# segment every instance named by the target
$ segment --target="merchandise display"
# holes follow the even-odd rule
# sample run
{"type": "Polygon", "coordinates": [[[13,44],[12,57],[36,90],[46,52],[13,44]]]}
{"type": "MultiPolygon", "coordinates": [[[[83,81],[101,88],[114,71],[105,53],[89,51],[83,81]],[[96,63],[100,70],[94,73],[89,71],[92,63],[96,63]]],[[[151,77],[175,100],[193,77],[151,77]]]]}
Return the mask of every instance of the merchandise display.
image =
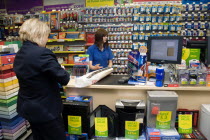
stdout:
{"type": "Polygon", "coordinates": [[[167,129],[174,128],[175,126],[176,114],[178,97],[177,93],[173,91],[147,91],[148,94],[147,95],[148,100],[147,103],[147,127],[155,128],[160,129],[167,129]],[[160,119],[158,122],[158,115],[162,113],[166,115],[163,117],[167,117],[169,118],[163,121],[160,117],[160,119]]]}
{"type": "Polygon", "coordinates": [[[63,6],[64,9],[38,12],[33,13],[33,10],[25,14],[1,14],[0,19],[0,139],[18,139],[27,133],[30,129],[30,125],[28,121],[18,115],[16,111],[17,97],[19,86],[17,78],[12,70],[15,54],[21,46],[21,42],[19,38],[19,29],[23,22],[31,18],[37,18],[49,25],[51,32],[49,35],[46,47],[55,53],[58,61],[71,74],[73,85],[65,87],[65,95],[61,86],[63,105],[62,117],[63,117],[66,134],[66,140],[86,140],[90,139],[97,140],[127,140],[131,139],[136,140],[206,140],[210,139],[209,130],[209,125],[210,108],[207,101],[201,105],[199,100],[196,106],[189,97],[192,93],[187,91],[182,95],[185,90],[191,90],[196,89],[200,93],[192,97],[192,100],[204,94],[203,91],[209,91],[210,83],[210,4],[209,0],[156,1],[138,0],[114,0],[115,5],[110,6],[106,5],[78,8],[72,8],[63,6]],[[107,38],[108,44],[113,54],[112,66],[89,72],[89,55],[86,54],[88,47],[95,43],[95,32],[99,29],[105,29],[108,33],[107,38]],[[181,120],[178,115],[189,115],[185,127],[181,127],[181,120]],[[199,102],[201,106],[201,111],[191,109],[197,107],[199,102]],[[189,107],[189,110],[177,109],[177,107],[189,107]],[[107,81],[99,83],[106,79],[110,84],[103,84],[107,81]],[[108,96],[111,93],[118,95],[108,96]],[[109,76],[109,81],[105,78],[109,76]],[[145,91],[136,91],[140,89],[145,91]],[[191,114],[192,120],[189,119],[191,114]]]}
{"type": "Polygon", "coordinates": [[[1,66],[0,82],[0,112],[1,132],[1,137],[3,137],[5,139],[16,139],[25,133],[26,133],[27,129],[26,128],[26,122],[24,118],[18,116],[17,111],[16,113],[17,95],[19,88],[19,86],[17,78],[13,70],[13,63],[15,55],[16,54],[4,54],[0,56],[1,58],[1,66]]]}
{"type": "Polygon", "coordinates": [[[144,101],[140,100],[117,100],[116,103],[115,108],[116,106],[116,113],[118,113],[119,119],[119,137],[125,137],[125,121],[138,121],[140,126],[139,132],[139,136],[141,136],[145,126],[145,119],[144,121],[146,109],[144,101]]]}

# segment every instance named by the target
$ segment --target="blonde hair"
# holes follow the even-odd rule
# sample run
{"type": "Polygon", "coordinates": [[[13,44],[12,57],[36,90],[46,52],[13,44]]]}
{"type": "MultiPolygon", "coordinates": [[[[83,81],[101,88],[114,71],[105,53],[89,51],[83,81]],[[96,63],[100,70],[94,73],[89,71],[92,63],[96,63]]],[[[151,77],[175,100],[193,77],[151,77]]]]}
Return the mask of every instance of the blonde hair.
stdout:
{"type": "Polygon", "coordinates": [[[44,38],[49,35],[50,31],[50,30],[49,26],[45,23],[35,18],[31,18],[33,19],[29,19],[24,22],[20,28],[19,32],[20,38],[23,41],[30,41],[36,43],[40,46],[45,46],[46,42],[45,43],[44,38]]]}

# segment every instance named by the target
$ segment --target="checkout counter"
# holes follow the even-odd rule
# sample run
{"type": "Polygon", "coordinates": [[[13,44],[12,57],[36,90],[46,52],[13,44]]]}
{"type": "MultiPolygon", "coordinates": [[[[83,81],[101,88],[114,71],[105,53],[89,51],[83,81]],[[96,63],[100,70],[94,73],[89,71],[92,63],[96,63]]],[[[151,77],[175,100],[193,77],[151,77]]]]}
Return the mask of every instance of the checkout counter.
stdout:
{"type": "Polygon", "coordinates": [[[75,79],[73,78],[72,77],[70,81],[66,87],[67,96],[74,95],[78,95],[93,96],[93,109],[94,109],[99,105],[105,105],[109,107],[114,110],[115,110],[115,104],[117,99],[128,99],[143,100],[148,101],[146,100],[147,94],[146,90],[147,91],[155,90],[156,91],[175,91],[178,95],[178,108],[196,109],[200,110],[201,104],[210,104],[210,87],[195,87],[197,86],[189,87],[191,86],[185,87],[165,87],[147,86],[133,85],[123,84],[119,84],[118,81],[120,79],[126,75],[108,75],[108,76],[102,79],[96,83],[90,86],[83,88],[78,88],[74,86],[75,79]]]}

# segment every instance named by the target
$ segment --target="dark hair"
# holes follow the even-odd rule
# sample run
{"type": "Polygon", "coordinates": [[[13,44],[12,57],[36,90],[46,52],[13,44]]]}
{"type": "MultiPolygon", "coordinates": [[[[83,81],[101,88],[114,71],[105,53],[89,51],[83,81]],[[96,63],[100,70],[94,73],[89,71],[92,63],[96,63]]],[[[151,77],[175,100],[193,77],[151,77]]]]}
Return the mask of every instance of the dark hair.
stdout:
{"type": "MultiPolygon", "coordinates": [[[[95,34],[95,40],[94,44],[95,44],[99,47],[102,43],[103,45],[103,37],[104,37],[108,35],[108,32],[104,29],[101,28],[97,30],[95,34]]],[[[108,47],[108,40],[104,43],[104,47],[108,47]]]]}

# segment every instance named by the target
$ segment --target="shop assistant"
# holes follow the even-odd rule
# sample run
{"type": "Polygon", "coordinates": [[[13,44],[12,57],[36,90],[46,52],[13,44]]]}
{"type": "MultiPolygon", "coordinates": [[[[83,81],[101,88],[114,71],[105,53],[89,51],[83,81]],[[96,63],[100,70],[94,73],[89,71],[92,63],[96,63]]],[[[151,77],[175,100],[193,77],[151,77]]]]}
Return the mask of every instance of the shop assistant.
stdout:
{"type": "Polygon", "coordinates": [[[108,45],[108,39],[107,41],[108,36],[108,32],[104,29],[98,29],[95,34],[95,40],[94,45],[93,45],[89,47],[87,52],[89,55],[89,63],[90,71],[92,71],[107,67],[112,67],[113,63],[112,64],[113,55],[111,50],[109,46],[108,45]]]}

